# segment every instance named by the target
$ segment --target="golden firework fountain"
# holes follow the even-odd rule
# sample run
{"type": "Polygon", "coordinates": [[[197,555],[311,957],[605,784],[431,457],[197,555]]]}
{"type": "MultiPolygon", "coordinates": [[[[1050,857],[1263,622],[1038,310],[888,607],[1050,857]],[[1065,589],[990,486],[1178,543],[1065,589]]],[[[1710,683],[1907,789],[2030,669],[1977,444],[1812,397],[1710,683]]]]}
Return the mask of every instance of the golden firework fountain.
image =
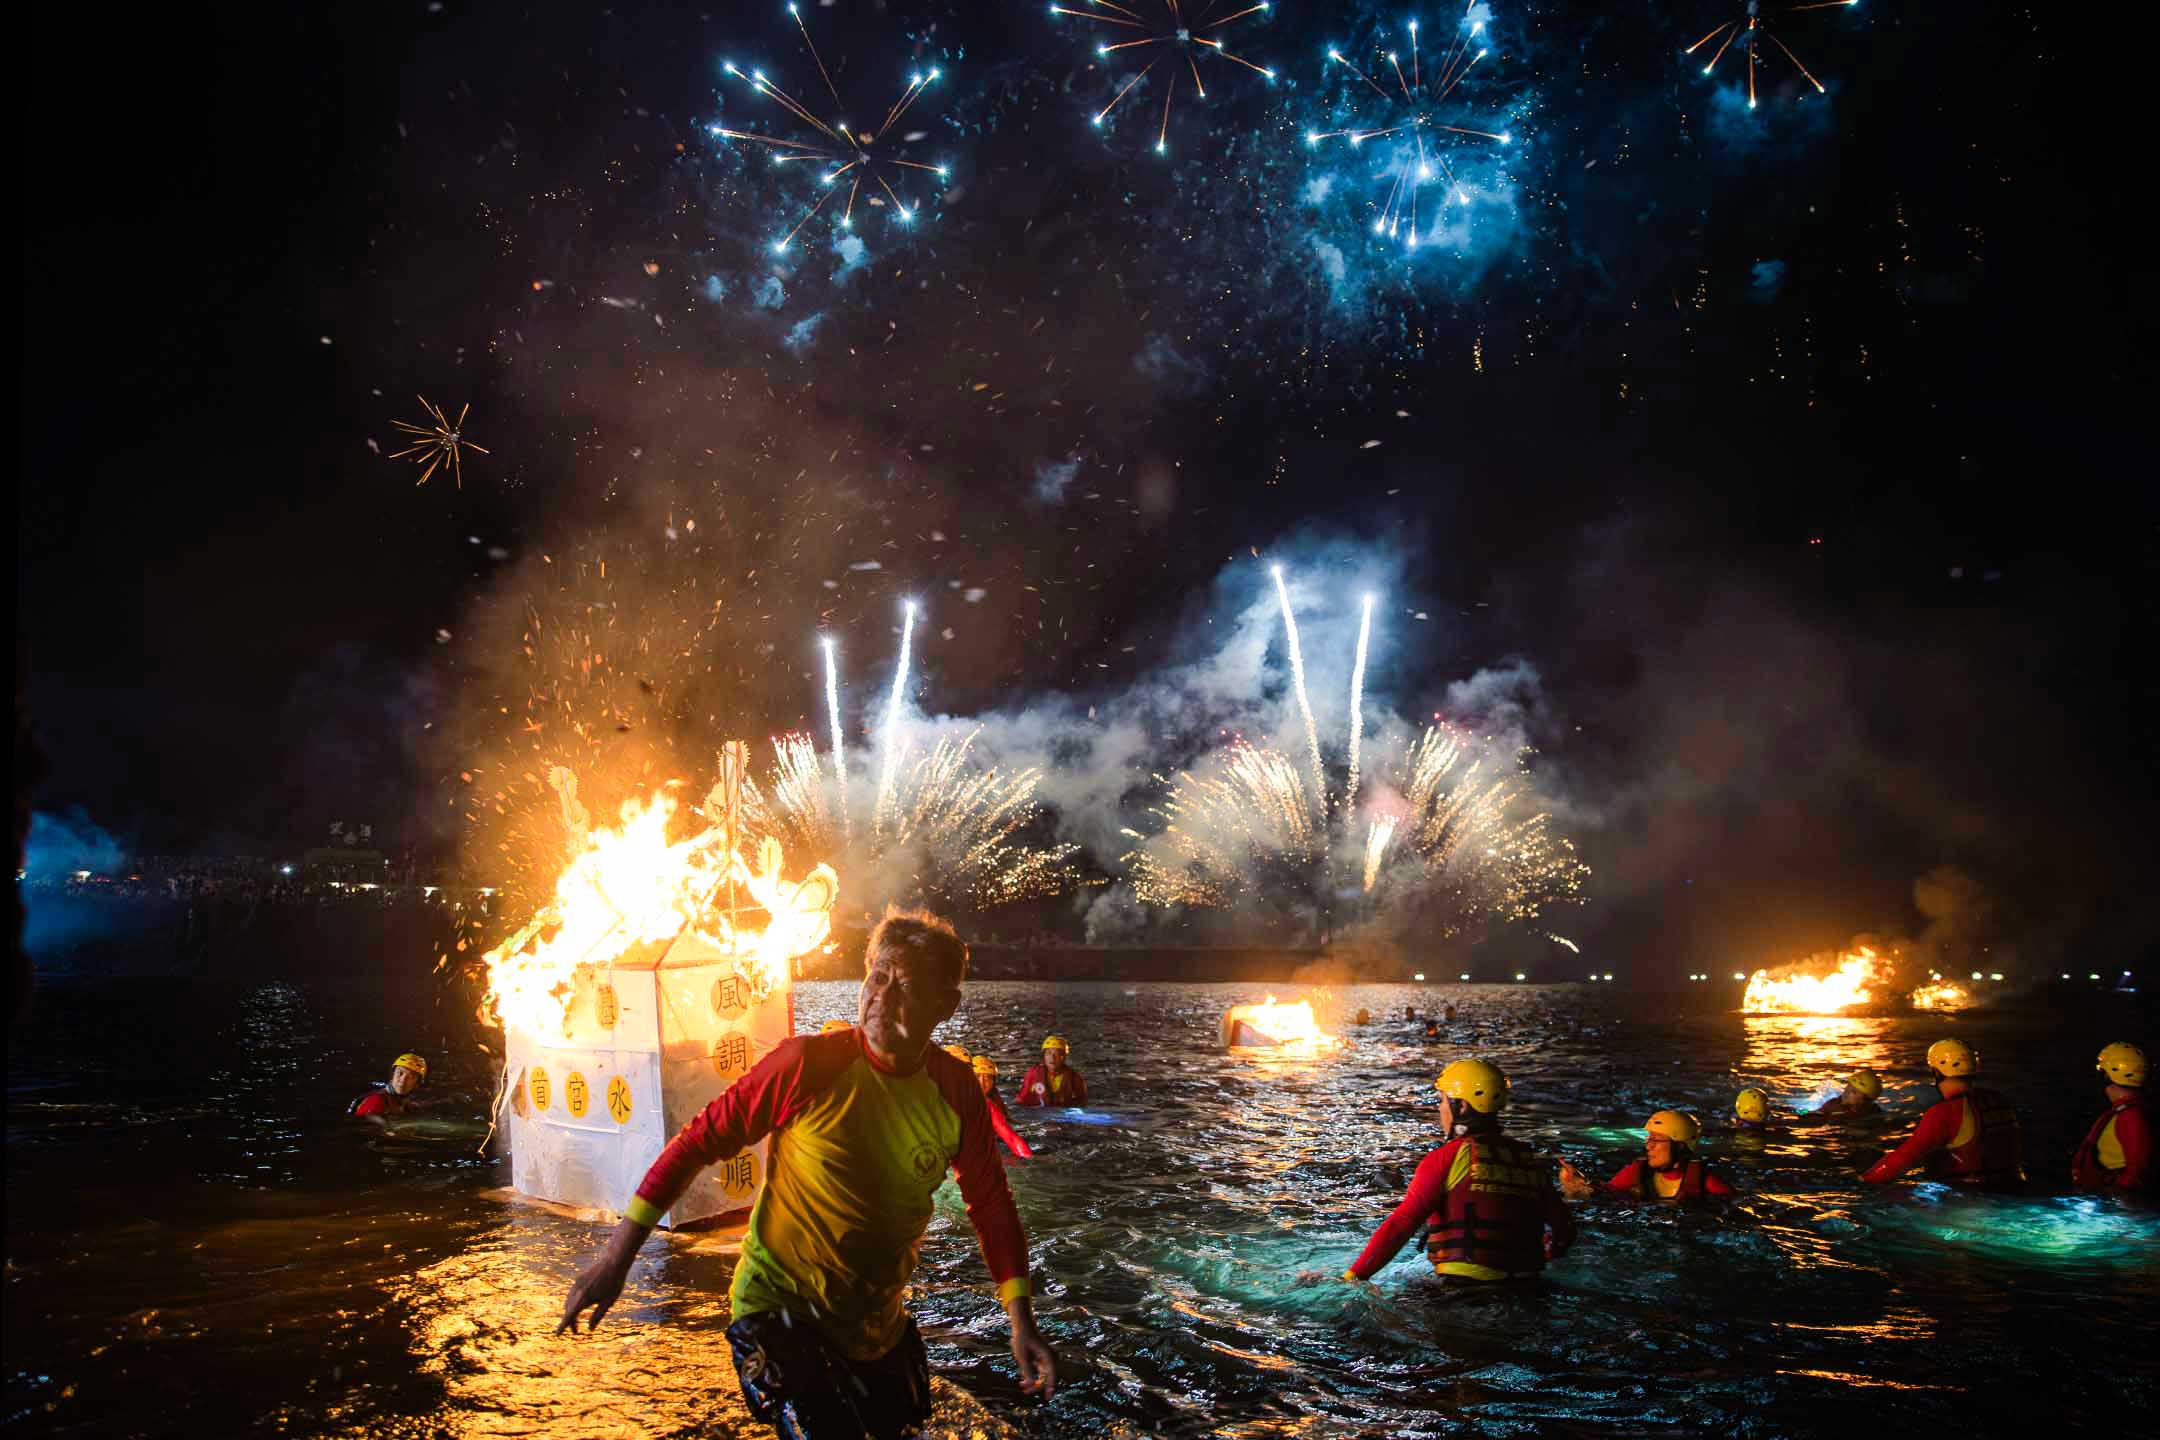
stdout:
{"type": "MultiPolygon", "coordinates": [[[[498,1118],[510,1138],[513,1188],[528,1196],[577,1207],[619,1210],[671,1135],[793,1032],[790,961],[826,943],[838,879],[822,863],[797,882],[783,878],[781,846],[767,838],[748,862],[737,848],[748,746],[732,741],[722,754],[721,777],[699,812],[707,827],[682,840],[668,838],[677,805],[670,794],[624,804],[617,827],[592,829],[558,882],[553,903],[488,955],[488,1010],[505,1028],[506,1071],[498,1118]]],[[[762,1144],[700,1175],[661,1222],[669,1227],[748,1209],[766,1175],[767,1150],[762,1144]]],[[[563,775],[566,814],[576,811],[563,775]]]]}

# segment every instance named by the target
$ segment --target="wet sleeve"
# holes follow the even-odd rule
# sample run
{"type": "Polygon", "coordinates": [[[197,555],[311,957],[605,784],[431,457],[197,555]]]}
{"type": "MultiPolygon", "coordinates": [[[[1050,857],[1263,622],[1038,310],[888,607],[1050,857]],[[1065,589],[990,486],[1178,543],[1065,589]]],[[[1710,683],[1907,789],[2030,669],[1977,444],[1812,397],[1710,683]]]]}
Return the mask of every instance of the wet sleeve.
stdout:
{"type": "Polygon", "coordinates": [[[382,1093],[376,1092],[368,1095],[358,1102],[352,1113],[356,1117],[380,1115],[387,1111],[387,1103],[382,1093]]]}
{"type": "Polygon", "coordinates": [[[984,1097],[994,1131],[1010,1152],[1020,1158],[1030,1158],[1033,1152],[1026,1139],[1017,1132],[1002,1101],[995,1095],[984,1097]]]}
{"type": "Polygon", "coordinates": [[[1575,1241],[1577,1230],[1570,1208],[1549,1178],[1542,1188],[1541,1200],[1545,1222],[1550,1231],[1549,1254],[1554,1260],[1565,1254],[1575,1241]]]}
{"type": "Polygon", "coordinates": [[[1359,1280],[1368,1280],[1389,1264],[1429,1217],[1443,1209],[1454,1159],[1463,1142],[1459,1138],[1429,1153],[1417,1168],[1404,1199],[1373,1235],[1347,1272],[1359,1280]]]}
{"type": "Polygon", "coordinates": [[[1886,1155],[1862,1176],[1863,1180],[1872,1184],[1886,1184],[1923,1162],[1931,1155],[1947,1146],[1953,1138],[1961,1107],[1946,1100],[1930,1108],[1907,1140],[1894,1151],[1886,1155]]]}
{"type": "Polygon", "coordinates": [[[1038,1065],[1029,1069],[1024,1075],[1016,1102],[1022,1106],[1039,1107],[1045,1103],[1037,1088],[1044,1080],[1042,1068],[1038,1065]]]}
{"type": "Polygon", "coordinates": [[[1638,1159],[1625,1166],[1600,1187],[1607,1192],[1623,1194],[1632,1197],[1652,1190],[1646,1172],[1647,1161],[1638,1159]]]}
{"type": "Polygon", "coordinates": [[[965,1206],[1001,1303],[1030,1294],[1026,1240],[995,1143],[991,1113],[971,1070],[941,1053],[928,1061],[929,1070],[945,1101],[960,1120],[960,1139],[952,1160],[965,1206]]]}
{"type": "Polygon", "coordinates": [[[2142,1106],[2132,1106],[2121,1111],[2116,1120],[2116,1139],[2122,1148],[2125,1160],[2124,1167],[2114,1182],[2115,1187],[2127,1191],[2143,1192],[2152,1181],[2153,1139],[2149,1116],[2142,1106]]]}
{"type": "Polygon", "coordinates": [[[1710,1196],[1732,1196],[1738,1192],[1715,1171],[1705,1168],[1703,1172],[1703,1193],[1710,1196]]]}
{"type": "Polygon", "coordinates": [[[730,1157],[784,1125],[830,1084],[855,1053],[856,1039],[851,1031],[827,1036],[794,1037],[781,1044],[683,1126],[650,1167],[624,1211],[626,1217],[646,1226],[656,1225],[703,1168],[730,1157]],[[845,1040],[846,1050],[829,1042],[845,1040]]]}
{"type": "Polygon", "coordinates": [[[1089,1102],[1089,1093],[1084,1076],[1076,1070],[1071,1072],[1073,1084],[1073,1093],[1070,1100],[1071,1105],[1084,1106],[1089,1102]]]}

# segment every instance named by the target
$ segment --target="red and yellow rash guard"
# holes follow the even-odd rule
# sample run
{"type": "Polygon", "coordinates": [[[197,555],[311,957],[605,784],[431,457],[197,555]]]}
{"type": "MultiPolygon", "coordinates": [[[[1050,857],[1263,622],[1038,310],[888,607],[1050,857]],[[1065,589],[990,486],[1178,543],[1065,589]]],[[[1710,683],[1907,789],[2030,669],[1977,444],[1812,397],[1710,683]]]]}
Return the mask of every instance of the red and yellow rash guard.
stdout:
{"type": "Polygon", "coordinates": [[[1088,1103],[1087,1085],[1079,1072],[1068,1065],[1053,1073],[1040,1063],[1025,1072],[1017,1102],[1024,1106],[1078,1106],[1088,1103]]]}
{"type": "Polygon", "coordinates": [[[734,1317],[787,1309],[812,1317],[850,1358],[869,1360],[886,1355],[905,1332],[904,1298],[947,1166],[956,1171],[966,1208],[1002,1302],[1028,1293],[1026,1240],[993,1141],[990,1115],[970,1066],[932,1046],[920,1067],[905,1074],[881,1069],[851,1030],[788,1039],[683,1127],[647,1172],[625,1214],[642,1225],[656,1224],[699,1170],[772,1135],[769,1173],[754,1205],[729,1297],[734,1317]]]}
{"type": "Polygon", "coordinates": [[[1018,1158],[1031,1158],[1033,1153],[1029,1143],[1015,1129],[1005,1105],[993,1088],[984,1095],[992,1126],[996,1134],[1010,1152],[1018,1158]]]}
{"type": "Polygon", "coordinates": [[[1924,1114],[1908,1139],[1862,1175],[1871,1184],[1888,1184],[1916,1166],[1925,1165],[1928,1179],[1956,1184],[1983,1186],[2009,1186],[2022,1180],[2021,1141],[2016,1114],[1991,1091],[1970,1090],[1934,1103],[1924,1114]]]}
{"type": "Polygon", "coordinates": [[[2098,1117],[2073,1159],[2073,1181],[2079,1188],[2094,1191],[2142,1192],[2152,1185],[2154,1148],[2151,1125],[2141,1094],[2134,1094],[2098,1117]]]}
{"type": "MultiPolygon", "coordinates": [[[[1638,1159],[1625,1166],[1603,1185],[1604,1190],[1639,1198],[1673,1199],[1680,1196],[1688,1177],[1686,1165],[1674,1166],[1662,1171],[1650,1172],[1648,1159],[1638,1159]]],[[[1693,1163],[1699,1167],[1700,1193],[1706,1196],[1730,1196],[1736,1193],[1726,1181],[1698,1161],[1693,1163]]]]}
{"type": "MultiPolygon", "coordinates": [[[[1447,1215],[1452,1201],[1474,1200],[1479,1181],[1477,1136],[1459,1136],[1430,1152],[1418,1166],[1404,1199],[1373,1235],[1349,1270],[1360,1280],[1368,1280],[1385,1267],[1428,1220],[1447,1215]]],[[[1508,1269],[1465,1260],[1434,1259],[1436,1272],[1481,1280],[1497,1280],[1538,1269],[1543,1263],[1543,1229],[1551,1232],[1551,1254],[1556,1258],[1570,1248],[1577,1234],[1572,1215],[1541,1169],[1529,1183],[1535,1198],[1518,1218],[1530,1232],[1506,1247],[1522,1256],[1508,1269]]],[[[1474,1242],[1466,1253],[1482,1253],[1487,1246],[1474,1242]]],[[[1520,1158],[1531,1158],[1523,1147],[1520,1158]]]]}

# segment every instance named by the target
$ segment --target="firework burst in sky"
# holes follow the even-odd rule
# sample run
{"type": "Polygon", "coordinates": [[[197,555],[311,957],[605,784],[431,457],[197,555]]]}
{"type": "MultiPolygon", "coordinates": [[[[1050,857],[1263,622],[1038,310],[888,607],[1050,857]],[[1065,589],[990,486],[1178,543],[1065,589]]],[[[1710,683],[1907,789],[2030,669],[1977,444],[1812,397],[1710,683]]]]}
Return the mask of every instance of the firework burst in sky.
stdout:
{"type": "Polygon", "coordinates": [[[937,68],[915,71],[876,125],[861,125],[844,118],[848,110],[794,3],[787,6],[831,99],[833,119],[824,119],[805,102],[779,87],[761,68],[745,72],[730,61],[722,69],[780,107],[806,128],[805,138],[791,139],[763,132],[711,126],[714,135],[767,148],[775,166],[807,162],[819,168],[820,195],[771,248],[783,253],[807,224],[830,204],[835,207],[834,225],[841,230],[853,229],[858,202],[877,208],[890,207],[900,224],[912,223],[921,207],[905,198],[911,180],[920,182],[926,174],[942,182],[948,175],[947,165],[907,159],[901,152],[920,132],[897,132],[901,119],[942,73],[937,68]]]}
{"type": "Polygon", "coordinates": [[[945,910],[975,910],[1062,893],[1079,882],[1075,845],[1037,845],[1027,837],[1044,816],[1035,794],[1041,775],[1036,769],[1008,770],[979,763],[972,754],[974,734],[944,739],[901,769],[881,827],[874,834],[846,826],[839,788],[809,735],[789,735],[774,739],[775,759],[763,785],[748,783],[743,794],[746,825],[753,837],[771,836],[802,854],[831,862],[873,909],[885,902],[929,904],[945,910]]]}
{"type": "Polygon", "coordinates": [[[1712,74],[1720,60],[1737,45],[1746,62],[1748,107],[1753,110],[1757,104],[1757,72],[1761,64],[1761,45],[1766,40],[1779,51],[1819,94],[1826,93],[1824,86],[1801,60],[1773,30],[1773,20],[1786,15],[1817,10],[1851,8],[1860,0],[1805,0],[1798,4],[1765,7],[1760,0],[1744,0],[1740,14],[1723,22],[1684,51],[1687,56],[1708,55],[1702,67],[1704,75],[1712,74]]]}
{"type": "Polygon", "coordinates": [[[1450,203],[1467,204],[1471,198],[1449,157],[1449,150],[1463,142],[1513,143],[1509,132],[1456,125],[1445,118],[1466,75],[1489,55],[1482,5],[1473,7],[1447,45],[1428,55],[1421,49],[1418,22],[1408,22],[1406,48],[1379,50],[1375,61],[1359,64],[1332,47],[1328,52],[1329,64],[1354,76],[1343,111],[1348,120],[1341,128],[1307,131],[1305,143],[1315,150],[1334,141],[1372,156],[1372,172],[1382,191],[1372,206],[1371,233],[1414,249],[1439,227],[1441,214],[1450,203]],[[1426,203],[1425,193],[1437,190],[1439,199],[1426,203]]]}
{"type": "Polygon", "coordinates": [[[1158,154],[1165,154],[1171,113],[1181,85],[1203,100],[1208,96],[1201,61],[1226,60],[1273,81],[1277,72],[1227,50],[1222,35],[1232,25],[1272,10],[1269,2],[1239,4],[1234,0],[1076,0],[1070,4],[1050,4],[1051,15],[1076,19],[1100,32],[1094,51],[1105,63],[1138,62],[1142,68],[1124,81],[1090,123],[1100,128],[1123,100],[1151,74],[1161,75],[1162,99],[1154,148],[1158,154]]]}
{"type": "Polygon", "coordinates": [[[417,485],[425,484],[438,467],[447,465],[455,477],[458,488],[462,488],[461,451],[466,447],[485,455],[491,452],[464,437],[462,430],[470,405],[463,406],[454,424],[447,419],[444,411],[421,396],[419,402],[427,414],[430,423],[418,424],[402,421],[391,422],[400,430],[418,438],[415,444],[388,457],[394,460],[410,458],[412,463],[423,466],[417,485]]]}

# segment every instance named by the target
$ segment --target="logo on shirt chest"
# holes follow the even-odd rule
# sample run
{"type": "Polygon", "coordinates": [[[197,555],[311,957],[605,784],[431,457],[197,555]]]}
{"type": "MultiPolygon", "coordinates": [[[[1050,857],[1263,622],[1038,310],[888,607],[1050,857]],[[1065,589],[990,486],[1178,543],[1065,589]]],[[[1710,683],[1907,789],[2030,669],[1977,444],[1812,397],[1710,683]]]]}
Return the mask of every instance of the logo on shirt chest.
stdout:
{"type": "Polygon", "coordinates": [[[909,1158],[909,1164],[916,1179],[926,1184],[933,1182],[941,1175],[946,1163],[945,1158],[937,1148],[927,1143],[916,1145],[909,1158]]]}

